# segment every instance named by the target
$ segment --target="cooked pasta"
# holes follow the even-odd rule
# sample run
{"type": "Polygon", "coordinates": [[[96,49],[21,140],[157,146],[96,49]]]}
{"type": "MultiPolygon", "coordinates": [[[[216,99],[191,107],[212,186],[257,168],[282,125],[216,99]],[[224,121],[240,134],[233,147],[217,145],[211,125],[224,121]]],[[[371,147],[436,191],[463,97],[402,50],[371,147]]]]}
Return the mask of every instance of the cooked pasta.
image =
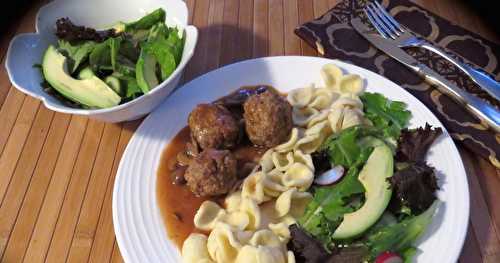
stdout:
{"type": "Polygon", "coordinates": [[[257,167],[243,182],[240,190],[230,194],[224,200],[225,209],[211,201],[205,201],[200,207],[194,218],[195,226],[200,230],[211,231],[208,237],[201,234],[191,234],[185,242],[182,251],[184,263],[201,262],[224,262],[295,263],[295,258],[292,252],[285,249],[290,237],[288,226],[294,223],[303,213],[312,196],[307,190],[312,184],[314,177],[314,166],[310,154],[316,151],[328,136],[349,127],[366,122],[363,116],[363,105],[358,95],[363,92],[363,80],[357,75],[344,75],[341,69],[333,64],[327,64],[321,69],[322,84],[318,86],[314,84],[289,92],[287,99],[293,108],[292,114],[294,125],[288,141],[269,150],[263,155],[257,167]]]}

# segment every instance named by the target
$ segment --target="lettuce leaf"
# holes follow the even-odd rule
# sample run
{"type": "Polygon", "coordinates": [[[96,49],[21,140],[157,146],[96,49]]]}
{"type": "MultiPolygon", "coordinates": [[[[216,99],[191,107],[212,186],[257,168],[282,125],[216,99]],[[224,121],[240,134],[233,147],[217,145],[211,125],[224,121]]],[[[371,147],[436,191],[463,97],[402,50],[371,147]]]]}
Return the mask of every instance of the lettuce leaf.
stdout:
{"type": "Polygon", "coordinates": [[[110,49],[110,57],[111,63],[113,70],[116,70],[117,66],[117,58],[119,50],[121,45],[122,39],[121,37],[116,37],[118,38],[109,38],[106,42],[110,49]]]}
{"type": "MultiPolygon", "coordinates": [[[[365,245],[370,249],[370,258],[372,259],[376,257],[381,253],[387,251],[396,252],[410,257],[414,254],[412,249],[415,242],[421,235],[429,225],[436,210],[439,205],[439,201],[435,201],[432,206],[428,208],[425,212],[417,216],[411,217],[395,224],[388,225],[382,228],[366,237],[365,245]]],[[[406,257],[404,261],[408,260],[406,257]]]]}
{"type": "Polygon", "coordinates": [[[89,63],[91,67],[94,72],[98,72],[103,69],[107,70],[111,70],[112,69],[111,58],[111,54],[109,46],[106,41],[101,43],[97,44],[89,56],[89,63]]]}
{"type": "Polygon", "coordinates": [[[416,162],[416,163],[425,161],[425,157],[429,149],[432,144],[443,132],[441,128],[439,127],[433,129],[430,124],[426,123],[425,127],[421,127],[414,129],[406,129],[402,130],[401,135],[398,140],[398,146],[396,154],[396,160],[400,162],[416,162]]]}
{"type": "Polygon", "coordinates": [[[364,192],[364,188],[358,179],[359,172],[373,150],[373,148],[360,143],[360,136],[365,135],[366,131],[360,125],[346,129],[339,134],[329,138],[322,147],[329,154],[331,162],[335,165],[343,165],[347,170],[346,174],[340,182],[331,186],[313,187],[313,199],[307,206],[304,214],[299,220],[299,225],[323,243],[328,248],[333,241],[331,238],[334,232],[343,219],[343,215],[355,211],[359,204],[352,202],[353,198],[364,192]]]}
{"type": "Polygon", "coordinates": [[[160,76],[158,76],[160,80],[165,80],[171,75],[179,63],[181,58],[184,44],[184,38],[180,39],[178,31],[176,28],[169,28],[163,23],[159,23],[152,26],[150,30],[146,41],[141,44],[142,50],[148,54],[153,56],[160,67],[160,76]]]}
{"type": "Polygon", "coordinates": [[[136,21],[129,23],[127,23],[125,27],[125,31],[128,32],[136,30],[149,29],[154,25],[158,23],[163,23],[165,22],[166,14],[165,10],[161,8],[159,8],[148,14],[136,21]]]}
{"type": "Polygon", "coordinates": [[[63,40],[58,40],[58,49],[62,51],[69,61],[68,65],[68,69],[70,74],[74,73],[81,63],[82,64],[86,60],[96,45],[96,42],[90,41],[85,41],[78,44],[73,45],[67,41],[63,40]]]}
{"type": "Polygon", "coordinates": [[[328,153],[330,161],[333,165],[340,165],[345,168],[349,168],[355,166],[359,166],[367,160],[360,159],[359,157],[364,149],[368,148],[364,146],[363,147],[361,138],[368,136],[380,137],[383,134],[375,128],[366,126],[354,126],[344,130],[340,133],[330,136],[323,144],[320,149],[320,151],[325,151],[328,153]]]}
{"type": "Polygon", "coordinates": [[[89,56],[89,63],[95,73],[101,70],[116,70],[118,66],[117,60],[118,60],[119,51],[123,37],[117,37],[115,38],[109,38],[105,41],[101,43],[96,44],[89,56]]]}
{"type": "Polygon", "coordinates": [[[406,109],[406,104],[399,101],[392,101],[388,99],[380,93],[372,93],[366,92],[360,97],[364,105],[364,109],[365,117],[369,119],[377,129],[381,130],[385,137],[394,139],[394,140],[398,139],[402,129],[407,126],[411,117],[411,112],[406,109]]]}

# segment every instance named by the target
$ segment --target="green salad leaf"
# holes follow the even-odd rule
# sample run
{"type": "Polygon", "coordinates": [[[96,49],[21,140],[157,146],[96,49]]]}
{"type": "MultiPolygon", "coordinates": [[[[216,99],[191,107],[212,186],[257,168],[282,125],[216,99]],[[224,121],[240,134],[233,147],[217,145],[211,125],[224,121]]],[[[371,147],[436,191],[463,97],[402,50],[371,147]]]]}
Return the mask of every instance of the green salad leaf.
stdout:
{"type": "Polygon", "coordinates": [[[358,125],[348,128],[337,134],[334,134],[325,140],[319,150],[322,151],[326,151],[329,157],[330,161],[333,165],[340,165],[347,168],[355,166],[358,167],[363,164],[367,160],[360,159],[359,157],[362,153],[362,151],[368,149],[364,144],[363,138],[371,136],[383,139],[383,133],[375,127],[358,125]]]}
{"type": "MultiPolygon", "coordinates": [[[[113,92],[112,94],[121,96],[121,103],[134,99],[148,92],[171,75],[179,64],[181,59],[185,40],[185,33],[174,27],[170,27],[165,24],[166,12],[161,7],[152,12],[135,21],[129,23],[118,21],[108,30],[99,30],[74,24],[67,18],[59,19],[57,25],[59,41],[58,49],[67,59],[67,68],[70,75],[75,78],[90,73],[104,82],[113,92]]],[[[52,94],[56,90],[50,85],[58,85],[57,81],[44,81],[45,91],[52,94]]],[[[82,107],[74,95],[66,100],[75,100],[77,107],[82,107]]],[[[59,85],[65,90],[69,85],[59,85]]],[[[82,87],[82,93],[87,93],[86,89],[82,87]]],[[[75,92],[67,88],[68,94],[75,92]]],[[[57,98],[65,98],[60,93],[57,98]]],[[[100,98],[98,93],[96,98],[100,98]]]]}
{"type": "Polygon", "coordinates": [[[397,140],[399,137],[401,130],[407,126],[412,113],[406,109],[406,104],[399,101],[392,101],[388,99],[380,93],[372,93],[366,92],[360,97],[364,105],[364,109],[365,117],[369,119],[377,129],[383,131],[385,137],[397,140]]]}
{"type": "Polygon", "coordinates": [[[179,37],[179,32],[177,28],[174,28],[170,33],[167,39],[167,44],[170,46],[172,54],[174,55],[176,64],[177,65],[179,64],[182,57],[182,54],[185,41],[185,35],[184,31],[182,37],[179,37]]]}
{"type": "Polygon", "coordinates": [[[122,96],[125,101],[128,101],[135,98],[141,96],[142,92],[137,83],[135,76],[131,76],[122,74],[118,72],[115,72],[111,75],[113,76],[120,80],[120,82],[123,87],[123,94],[122,96]]]}
{"type": "Polygon", "coordinates": [[[117,59],[119,52],[120,47],[123,40],[123,37],[117,37],[113,38],[109,38],[105,41],[101,43],[98,43],[90,54],[89,59],[89,63],[95,72],[103,69],[106,70],[116,70],[117,66],[117,59]]]}
{"type": "Polygon", "coordinates": [[[343,215],[354,211],[356,207],[352,207],[347,204],[352,196],[363,193],[364,189],[357,177],[360,171],[356,168],[351,168],[344,177],[338,184],[332,186],[318,187],[314,188],[313,200],[308,205],[303,216],[298,221],[301,227],[323,243],[327,249],[333,240],[331,239],[337,227],[339,226],[343,219],[343,215]]]}
{"type": "Polygon", "coordinates": [[[125,27],[125,31],[129,32],[130,31],[145,29],[147,30],[149,29],[154,25],[158,23],[165,23],[166,13],[162,8],[159,8],[146,15],[140,19],[134,22],[128,23],[126,23],[125,27]]]}
{"type": "Polygon", "coordinates": [[[161,69],[161,80],[165,79],[172,74],[176,67],[175,57],[174,57],[173,53],[166,43],[165,39],[156,39],[155,41],[149,42],[145,45],[144,50],[148,53],[154,56],[161,69]]]}
{"type": "Polygon", "coordinates": [[[89,57],[89,63],[92,68],[93,71],[96,72],[100,71],[102,69],[112,70],[111,58],[111,54],[109,46],[105,40],[105,42],[99,43],[98,43],[90,54],[89,57]]]}
{"type": "Polygon", "coordinates": [[[110,49],[110,57],[111,63],[113,70],[116,70],[117,66],[117,58],[120,47],[122,40],[121,36],[116,38],[110,38],[107,40],[106,41],[110,49]]]}
{"type": "Polygon", "coordinates": [[[412,263],[413,260],[412,260],[415,255],[417,252],[417,248],[413,247],[409,247],[400,252],[400,254],[404,261],[404,263],[412,263]]]}
{"type": "Polygon", "coordinates": [[[96,45],[96,43],[92,41],[85,41],[78,44],[71,45],[68,41],[64,40],[58,40],[58,47],[64,54],[68,58],[70,62],[68,65],[68,69],[70,74],[74,73],[81,63],[83,63],[87,59],[89,55],[93,50],[96,45]]]}
{"type": "Polygon", "coordinates": [[[361,144],[360,136],[367,134],[362,126],[356,126],[347,129],[336,135],[334,135],[327,139],[322,148],[328,152],[331,162],[335,165],[342,165],[347,171],[343,179],[338,183],[332,186],[317,187],[313,188],[313,199],[308,205],[304,214],[299,220],[299,225],[328,247],[333,240],[331,238],[335,230],[342,221],[344,214],[352,212],[359,208],[359,203],[353,202],[353,199],[364,192],[364,188],[358,179],[359,172],[374,148],[361,144]]]}
{"type": "Polygon", "coordinates": [[[120,46],[119,53],[121,55],[129,61],[134,64],[137,60],[139,56],[140,51],[137,46],[136,47],[130,38],[131,37],[126,37],[128,38],[124,38],[124,40],[121,44],[120,46]]]}
{"type": "Polygon", "coordinates": [[[370,257],[373,259],[381,253],[387,251],[397,252],[404,255],[407,257],[411,257],[414,253],[412,249],[414,243],[420,236],[431,222],[436,210],[439,205],[439,201],[435,201],[432,206],[428,208],[425,212],[419,215],[408,218],[398,223],[385,226],[367,236],[365,243],[370,251],[370,257]]]}

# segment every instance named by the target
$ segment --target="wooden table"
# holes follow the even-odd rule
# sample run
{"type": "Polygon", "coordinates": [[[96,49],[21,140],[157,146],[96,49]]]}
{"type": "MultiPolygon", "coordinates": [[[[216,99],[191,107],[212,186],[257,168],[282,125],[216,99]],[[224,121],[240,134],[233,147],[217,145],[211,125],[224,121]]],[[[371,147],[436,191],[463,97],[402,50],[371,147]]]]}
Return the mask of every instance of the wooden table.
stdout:
{"type": "MultiPolygon", "coordinates": [[[[11,86],[4,67],[6,50],[12,36],[19,33],[33,31],[36,12],[43,3],[35,3],[29,11],[4,34],[0,38],[0,145],[0,262],[60,262],[64,261],[79,262],[90,261],[95,262],[122,261],[114,236],[111,205],[113,184],[118,164],[124,149],[140,121],[117,124],[107,124],[82,117],[56,113],[45,108],[39,101],[25,95],[11,86]]],[[[298,24],[309,20],[322,14],[335,4],[336,0],[187,0],[191,23],[200,29],[200,37],[196,53],[185,72],[185,81],[226,64],[249,58],[279,55],[304,55],[317,56],[316,52],[294,35],[293,30],[298,24]]],[[[471,193],[471,218],[466,242],[460,258],[460,262],[500,262],[500,206],[497,202],[500,198],[500,172],[483,159],[459,147],[467,171],[471,193]]],[[[483,24],[476,14],[452,0],[440,1],[422,0],[418,3],[466,28],[498,42],[498,37],[483,24]]]]}

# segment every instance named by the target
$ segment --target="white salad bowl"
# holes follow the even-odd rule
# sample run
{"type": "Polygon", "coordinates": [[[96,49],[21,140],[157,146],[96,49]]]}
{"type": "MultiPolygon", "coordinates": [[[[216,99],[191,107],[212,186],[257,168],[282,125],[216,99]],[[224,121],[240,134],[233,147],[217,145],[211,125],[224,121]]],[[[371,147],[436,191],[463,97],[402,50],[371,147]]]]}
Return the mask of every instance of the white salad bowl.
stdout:
{"type": "Polygon", "coordinates": [[[128,0],[89,0],[83,1],[71,0],[67,1],[57,0],[42,7],[37,14],[36,25],[36,33],[19,34],[12,39],[7,54],[6,67],[10,80],[15,87],[24,93],[41,100],[47,108],[58,112],[81,115],[107,122],[118,122],[137,119],[149,113],[163,101],[174,89],[178,84],[185,66],[193,55],[199,34],[195,26],[187,25],[188,19],[188,12],[186,4],[180,0],[144,0],[140,1],[128,0]],[[160,7],[166,11],[166,23],[170,26],[177,26],[185,31],[186,38],[181,61],[173,73],[165,80],[147,94],[126,103],[109,108],[101,109],[79,109],[66,106],[57,99],[43,90],[41,85],[42,77],[38,69],[32,65],[41,64],[42,56],[49,44],[53,44],[57,42],[55,34],[55,23],[58,18],[68,17],[76,24],[97,28],[105,28],[119,21],[133,21],[160,7]]]}

